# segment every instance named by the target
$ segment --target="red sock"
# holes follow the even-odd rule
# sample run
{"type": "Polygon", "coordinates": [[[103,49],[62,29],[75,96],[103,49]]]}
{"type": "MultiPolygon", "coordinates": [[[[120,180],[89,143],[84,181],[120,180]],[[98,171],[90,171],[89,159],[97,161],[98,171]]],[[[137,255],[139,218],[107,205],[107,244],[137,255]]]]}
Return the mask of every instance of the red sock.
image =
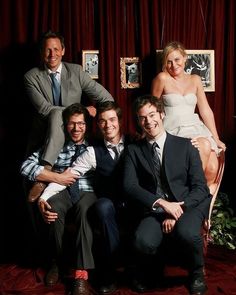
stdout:
{"type": "Polygon", "coordinates": [[[75,270],[75,279],[81,279],[88,280],[88,272],[85,270],[75,270]]]}

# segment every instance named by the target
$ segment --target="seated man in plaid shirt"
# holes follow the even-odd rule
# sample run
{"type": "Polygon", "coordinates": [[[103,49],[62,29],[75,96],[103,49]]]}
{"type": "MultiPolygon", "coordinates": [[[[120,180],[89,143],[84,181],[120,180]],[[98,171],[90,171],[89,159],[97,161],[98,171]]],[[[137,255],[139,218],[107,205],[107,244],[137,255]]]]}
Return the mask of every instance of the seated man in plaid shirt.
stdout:
{"type": "Polygon", "coordinates": [[[38,201],[39,209],[45,222],[49,225],[49,241],[48,249],[51,265],[46,275],[45,280],[46,285],[53,286],[59,279],[59,270],[62,259],[62,244],[65,222],[65,218],[68,212],[73,215],[76,226],[76,239],[75,246],[76,250],[75,267],[75,280],[72,295],[89,294],[89,287],[87,281],[87,273],[86,269],[94,268],[94,260],[91,252],[92,238],[92,233],[86,217],[87,210],[96,198],[92,188],[93,178],[93,174],[90,172],[77,180],[78,176],[73,173],[68,169],[79,154],[83,153],[86,149],[88,145],[85,139],[86,131],[89,115],[87,109],[77,102],[68,107],[63,112],[63,119],[67,140],[54,165],[52,171],[46,169],[40,165],[40,158],[42,150],[33,153],[22,165],[20,173],[31,181],[39,181],[47,183],[55,182],[61,185],[69,186],[76,185],[79,192],[77,200],[73,199],[73,195],[70,190],[65,190],[49,198],[40,197],[38,201]]]}

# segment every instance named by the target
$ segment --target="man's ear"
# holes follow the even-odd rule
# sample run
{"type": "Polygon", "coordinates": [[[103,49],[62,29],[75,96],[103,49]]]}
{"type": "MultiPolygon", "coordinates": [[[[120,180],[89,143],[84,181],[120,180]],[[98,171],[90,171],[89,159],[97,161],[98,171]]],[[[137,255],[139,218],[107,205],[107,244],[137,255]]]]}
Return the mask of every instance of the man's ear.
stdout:
{"type": "Polygon", "coordinates": [[[160,114],[160,118],[163,120],[165,116],[165,113],[163,112],[160,114]]]}
{"type": "Polygon", "coordinates": [[[62,51],[62,56],[64,56],[65,52],[65,46],[62,51]]]}

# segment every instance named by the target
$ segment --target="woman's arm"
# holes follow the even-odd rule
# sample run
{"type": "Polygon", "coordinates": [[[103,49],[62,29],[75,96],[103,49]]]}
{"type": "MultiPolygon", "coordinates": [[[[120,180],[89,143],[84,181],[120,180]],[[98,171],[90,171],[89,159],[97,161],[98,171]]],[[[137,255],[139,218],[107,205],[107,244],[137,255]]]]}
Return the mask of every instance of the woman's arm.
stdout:
{"type": "Polygon", "coordinates": [[[223,142],[220,141],[216,127],[214,116],[212,109],[210,107],[205,94],[200,77],[194,74],[193,78],[196,85],[197,91],[197,104],[201,118],[206,126],[211,132],[213,136],[214,139],[219,147],[225,150],[225,146],[223,142]]]}
{"type": "Polygon", "coordinates": [[[163,93],[165,84],[165,80],[166,80],[165,76],[166,74],[162,72],[160,73],[153,79],[151,87],[151,93],[152,95],[158,97],[156,98],[160,98],[163,93]]]}

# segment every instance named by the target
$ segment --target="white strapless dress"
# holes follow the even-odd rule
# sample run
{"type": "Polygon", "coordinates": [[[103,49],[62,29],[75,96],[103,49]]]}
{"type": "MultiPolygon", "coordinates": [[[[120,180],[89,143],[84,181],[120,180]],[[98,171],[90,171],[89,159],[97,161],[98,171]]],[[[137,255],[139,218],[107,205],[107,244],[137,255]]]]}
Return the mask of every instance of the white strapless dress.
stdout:
{"type": "Polygon", "coordinates": [[[212,135],[210,131],[199,118],[198,114],[195,113],[195,110],[197,102],[197,98],[195,94],[191,93],[184,95],[172,93],[161,95],[164,103],[165,111],[164,126],[167,132],[174,135],[187,138],[201,137],[205,137],[210,141],[212,148],[217,154],[219,151],[216,143],[214,140],[212,135]]]}

